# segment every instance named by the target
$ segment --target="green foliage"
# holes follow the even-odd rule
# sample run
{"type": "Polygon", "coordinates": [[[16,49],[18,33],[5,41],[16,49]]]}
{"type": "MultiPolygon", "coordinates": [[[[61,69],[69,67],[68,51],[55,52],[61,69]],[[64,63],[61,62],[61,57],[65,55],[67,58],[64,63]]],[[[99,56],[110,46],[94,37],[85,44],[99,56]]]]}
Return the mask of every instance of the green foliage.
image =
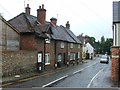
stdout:
{"type": "Polygon", "coordinates": [[[111,38],[107,38],[106,41],[103,35],[101,38],[101,42],[100,40],[98,47],[99,45],[99,50],[98,48],[97,53],[103,54],[107,54],[105,53],[110,54],[111,54],[110,50],[113,43],[113,39],[111,38]]]}
{"type": "Polygon", "coordinates": [[[111,51],[111,47],[113,44],[113,39],[111,38],[107,38],[106,40],[104,36],[101,37],[100,42],[99,39],[96,43],[96,39],[93,37],[91,37],[87,35],[86,34],[85,38],[87,42],[88,42],[94,47],[96,54],[109,54],[110,56],[111,52],[110,49],[111,51]]]}

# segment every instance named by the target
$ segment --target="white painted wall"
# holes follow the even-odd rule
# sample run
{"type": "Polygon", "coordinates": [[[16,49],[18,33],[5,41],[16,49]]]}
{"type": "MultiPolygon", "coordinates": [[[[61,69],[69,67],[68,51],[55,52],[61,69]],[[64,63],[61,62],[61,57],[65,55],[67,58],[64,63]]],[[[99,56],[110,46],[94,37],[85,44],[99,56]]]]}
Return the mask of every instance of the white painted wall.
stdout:
{"type": "Polygon", "coordinates": [[[92,52],[94,56],[94,49],[90,43],[88,43],[84,45],[86,46],[83,47],[83,54],[86,53],[87,49],[88,51],[88,52],[90,55],[91,58],[91,54],[92,52]]]}
{"type": "Polygon", "coordinates": [[[116,23],[114,26],[113,31],[113,45],[116,46],[120,46],[120,23],[116,23]]]}
{"type": "Polygon", "coordinates": [[[118,47],[119,45],[120,47],[120,24],[117,24],[117,43],[116,41],[118,47]]]}
{"type": "Polygon", "coordinates": [[[87,51],[88,49],[88,53],[91,53],[89,54],[94,53],[94,49],[89,42],[88,44],[87,42],[86,47],[87,51]]]}

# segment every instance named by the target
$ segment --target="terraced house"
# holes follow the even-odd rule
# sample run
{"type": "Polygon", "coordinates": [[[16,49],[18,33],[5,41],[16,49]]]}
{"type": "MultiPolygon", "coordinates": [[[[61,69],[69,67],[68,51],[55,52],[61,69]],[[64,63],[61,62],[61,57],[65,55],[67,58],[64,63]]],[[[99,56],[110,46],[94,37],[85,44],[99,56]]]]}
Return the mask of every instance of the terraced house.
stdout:
{"type": "Polygon", "coordinates": [[[31,8],[29,6],[29,4],[28,3],[26,9],[25,7],[26,12],[25,13],[21,13],[15,17],[10,20],[9,21],[9,22],[12,26],[16,28],[17,32],[21,33],[20,34],[20,50],[18,51],[24,51],[29,53],[30,51],[30,54],[26,54],[27,59],[30,59],[26,62],[25,60],[20,63],[24,67],[19,67],[19,71],[23,72],[26,67],[24,66],[32,66],[26,69],[29,71],[29,70],[31,71],[40,70],[40,71],[57,68],[67,65],[69,65],[72,63],[76,63],[76,60],[78,63],[81,59],[81,43],[78,39],[70,29],[70,27],[69,20],[66,24],[66,26],[58,26],[57,23],[57,19],[55,18],[51,18],[50,21],[46,21],[46,10],[43,5],[38,7],[40,8],[37,11],[37,17],[34,16],[30,14],[31,10],[30,12],[31,8]],[[25,65],[24,62],[25,62],[27,63],[25,65]],[[29,56],[30,55],[32,56],[29,56]]]}

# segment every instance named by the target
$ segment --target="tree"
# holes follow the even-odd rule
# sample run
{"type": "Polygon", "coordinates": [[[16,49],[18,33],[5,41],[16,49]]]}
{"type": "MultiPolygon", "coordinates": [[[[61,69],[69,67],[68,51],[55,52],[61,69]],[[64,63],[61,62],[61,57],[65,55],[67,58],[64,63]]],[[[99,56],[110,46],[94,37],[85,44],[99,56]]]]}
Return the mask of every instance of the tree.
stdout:
{"type": "Polygon", "coordinates": [[[100,52],[101,54],[105,54],[105,49],[104,51],[105,44],[105,40],[104,36],[101,37],[100,46],[100,52]]]}
{"type": "Polygon", "coordinates": [[[104,45],[104,51],[110,55],[111,53],[110,48],[111,50],[111,46],[113,45],[113,39],[111,38],[108,39],[107,37],[105,44],[104,45]]]}

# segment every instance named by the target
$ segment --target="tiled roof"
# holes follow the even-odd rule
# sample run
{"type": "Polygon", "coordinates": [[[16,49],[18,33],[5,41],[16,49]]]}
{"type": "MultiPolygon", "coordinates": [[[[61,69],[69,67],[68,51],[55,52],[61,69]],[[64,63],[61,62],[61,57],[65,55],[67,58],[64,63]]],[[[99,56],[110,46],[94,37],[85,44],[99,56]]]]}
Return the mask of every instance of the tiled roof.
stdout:
{"type": "Polygon", "coordinates": [[[66,30],[69,35],[70,35],[73,40],[75,40],[76,43],[80,43],[81,45],[81,41],[76,37],[78,36],[74,36],[76,35],[70,30],[68,29],[66,30]]]}
{"type": "Polygon", "coordinates": [[[2,22],[3,22],[13,29],[15,32],[19,33],[19,31],[8,22],[2,17],[0,15],[0,20],[2,20],[2,22]]]}
{"type": "Polygon", "coordinates": [[[43,33],[42,32],[41,28],[42,30],[42,26],[37,22],[37,18],[35,16],[24,14],[26,13],[22,13],[12,19],[8,21],[10,22],[8,23],[11,23],[14,27],[18,29],[20,33],[30,33],[35,32],[39,34],[36,34],[40,36],[38,37],[45,37],[47,36],[43,33]]]}
{"type": "Polygon", "coordinates": [[[65,30],[62,26],[55,26],[57,27],[52,27],[52,32],[54,33],[50,36],[52,36],[52,39],[66,41],[71,42],[75,43],[75,42],[65,30]]]}
{"type": "Polygon", "coordinates": [[[83,45],[84,43],[84,37],[80,36],[77,36],[77,37],[79,40],[79,42],[80,40],[83,45]]]}
{"type": "Polygon", "coordinates": [[[9,20],[9,23],[13,25],[20,33],[23,32],[30,32],[34,31],[30,29],[33,29],[27,26],[29,26],[24,13],[19,14],[17,17],[12,18],[14,19],[9,20]]]}
{"type": "Polygon", "coordinates": [[[16,29],[17,27],[17,31],[18,29],[20,33],[27,33],[25,32],[30,33],[34,32],[38,34],[35,34],[40,36],[38,37],[46,37],[45,32],[47,32],[50,28],[52,33],[51,35],[51,39],[65,41],[75,43],[81,43],[73,33],[72,31],[68,30],[63,26],[59,26],[53,27],[50,22],[46,22],[46,23],[45,25],[41,25],[37,20],[37,17],[30,15],[24,14],[26,13],[22,13],[17,16],[10,20],[9,21],[16,29]]]}

